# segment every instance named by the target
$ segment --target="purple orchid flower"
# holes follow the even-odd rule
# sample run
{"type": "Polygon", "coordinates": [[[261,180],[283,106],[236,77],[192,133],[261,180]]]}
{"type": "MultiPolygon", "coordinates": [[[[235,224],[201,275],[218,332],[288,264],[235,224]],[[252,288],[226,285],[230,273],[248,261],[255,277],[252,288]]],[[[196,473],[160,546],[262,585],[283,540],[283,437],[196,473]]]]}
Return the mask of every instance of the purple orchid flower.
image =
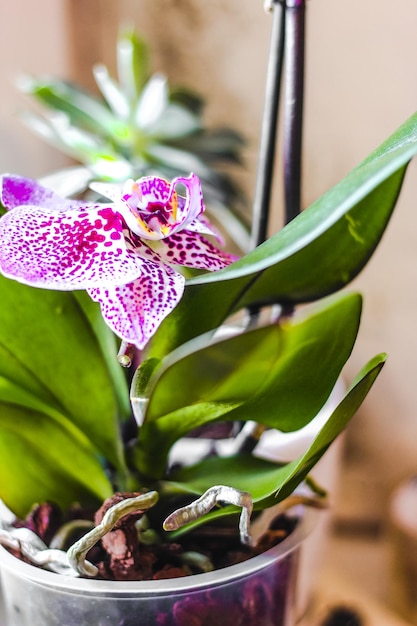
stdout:
{"type": "Polygon", "coordinates": [[[209,270],[221,269],[233,261],[234,257],[220,250],[206,239],[205,235],[218,235],[203,216],[204,206],[199,178],[192,174],[188,177],[177,177],[171,182],[153,176],[127,181],[123,190],[118,186],[97,183],[91,187],[113,201],[108,203],[92,203],[63,198],[33,180],[13,175],[3,175],[1,185],[1,201],[8,211],[0,220],[0,271],[6,276],[28,285],[59,290],[86,289],[92,299],[100,303],[103,316],[109,326],[123,340],[142,349],[164,319],[174,308],[182,297],[185,279],[175,268],[180,266],[209,270]],[[185,196],[179,195],[176,189],[185,190],[185,196]]]}

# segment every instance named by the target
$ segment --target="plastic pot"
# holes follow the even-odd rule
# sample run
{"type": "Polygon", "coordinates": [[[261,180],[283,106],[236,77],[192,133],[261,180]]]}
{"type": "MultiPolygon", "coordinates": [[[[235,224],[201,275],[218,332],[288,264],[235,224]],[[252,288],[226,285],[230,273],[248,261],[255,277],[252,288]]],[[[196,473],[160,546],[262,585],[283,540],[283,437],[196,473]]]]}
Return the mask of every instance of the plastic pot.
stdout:
{"type": "Polygon", "coordinates": [[[5,617],[4,626],[218,626],[227,623],[236,626],[292,626],[295,622],[295,592],[300,549],[314,522],[314,515],[304,515],[294,531],[278,545],[264,553],[239,564],[215,571],[181,578],[157,581],[117,582],[66,577],[40,569],[21,561],[0,546],[0,567],[5,617]]]}

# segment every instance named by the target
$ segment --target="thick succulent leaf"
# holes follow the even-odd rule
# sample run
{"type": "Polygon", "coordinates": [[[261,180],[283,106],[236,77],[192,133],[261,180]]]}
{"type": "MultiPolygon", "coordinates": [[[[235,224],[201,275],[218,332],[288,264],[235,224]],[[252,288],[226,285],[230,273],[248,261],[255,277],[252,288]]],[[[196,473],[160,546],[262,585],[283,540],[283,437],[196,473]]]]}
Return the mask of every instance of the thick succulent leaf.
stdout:
{"type": "Polygon", "coordinates": [[[139,369],[132,395],[135,403],[143,406],[143,396],[150,397],[140,434],[137,455],[137,462],[142,473],[163,471],[162,463],[158,468],[154,458],[158,455],[163,461],[173,443],[192,429],[219,419],[244,422],[255,418],[258,423],[286,431],[297,430],[313,419],[329,395],[353,347],[358,330],[361,310],[361,297],[355,294],[335,298],[314,308],[310,315],[286,323],[258,328],[230,338],[213,342],[207,337],[200,338],[170,355],[156,368],[154,376],[150,376],[145,390],[139,369]]]}
{"type": "Polygon", "coordinates": [[[196,132],[201,128],[200,122],[197,116],[196,116],[184,107],[172,103],[167,105],[166,109],[156,122],[152,126],[149,130],[153,137],[168,140],[178,139],[196,132]]]}
{"type": "Polygon", "coordinates": [[[135,123],[139,129],[147,131],[164,113],[168,105],[168,100],[169,96],[167,78],[162,74],[154,74],[145,86],[137,104],[134,116],[135,123]]]}
{"type": "Polygon", "coordinates": [[[134,169],[130,161],[117,154],[118,153],[109,150],[105,150],[100,154],[96,154],[89,164],[89,166],[93,174],[94,179],[96,179],[113,182],[123,182],[128,178],[134,177],[134,169]]]}
{"type": "Polygon", "coordinates": [[[18,516],[24,517],[34,502],[54,501],[63,508],[75,502],[101,501],[112,493],[112,487],[97,457],[97,452],[86,437],[60,412],[0,375],[0,454],[2,461],[0,468],[0,497],[18,516]]]}
{"type": "Polygon", "coordinates": [[[191,153],[169,146],[156,143],[147,147],[147,154],[157,162],[172,168],[180,172],[192,172],[204,179],[204,176],[209,176],[209,169],[198,157],[191,153]]]}
{"type": "MultiPolygon", "coordinates": [[[[198,496],[214,485],[223,484],[251,493],[256,509],[261,509],[282,501],[291,494],[298,485],[303,481],[331,444],[342,431],[354,415],[365,398],[382,368],[385,361],[385,355],[378,355],[367,364],[357,376],[344,397],[323,426],[307,450],[298,458],[288,464],[282,465],[248,455],[242,463],[242,457],[213,457],[205,459],[198,464],[181,469],[170,476],[174,484],[166,483],[166,489],[177,496],[181,493],[189,497],[190,492],[198,496]]],[[[236,507],[226,507],[208,515],[187,526],[186,530],[217,517],[236,513],[236,507]]]]}
{"type": "MultiPolygon", "coordinates": [[[[96,178],[114,181],[124,181],[133,175],[133,164],[122,156],[107,140],[75,126],[71,126],[65,116],[48,115],[42,116],[26,112],[21,117],[29,128],[44,140],[54,147],[63,151],[73,158],[89,166],[90,173],[89,179],[96,178]]],[[[81,175],[77,191],[85,191],[87,184],[85,176],[81,175]]]]}
{"type": "Polygon", "coordinates": [[[144,86],[149,77],[149,53],[148,48],[144,41],[139,37],[135,31],[130,31],[122,34],[117,43],[117,65],[119,82],[122,90],[132,103],[137,101],[144,86]]]}
{"type": "Polygon", "coordinates": [[[181,140],[178,147],[192,151],[208,162],[220,160],[235,163],[241,163],[241,151],[245,144],[245,140],[243,136],[233,129],[227,128],[221,128],[217,129],[205,129],[200,132],[181,140]]]}
{"type": "Polygon", "coordinates": [[[124,465],[117,420],[118,410],[111,377],[95,334],[85,313],[72,294],[32,288],[0,276],[1,305],[0,310],[0,348],[4,355],[11,354],[13,359],[0,361],[0,373],[20,384],[22,373],[33,378],[33,382],[28,389],[50,403],[53,397],[55,408],[72,419],[75,425],[91,440],[101,453],[122,471],[124,465]]]}
{"type": "Polygon", "coordinates": [[[75,196],[85,191],[92,179],[92,175],[89,169],[83,166],[71,166],[62,169],[38,179],[38,182],[45,187],[52,189],[59,195],[65,197],[75,196]]]}
{"type": "MultiPolygon", "coordinates": [[[[69,148],[66,141],[63,141],[59,132],[55,129],[54,115],[46,115],[48,116],[40,115],[29,111],[25,111],[20,114],[20,117],[24,124],[39,137],[54,147],[58,149],[66,152],[69,148]]],[[[70,152],[70,156],[76,156],[70,152]]]]}
{"type": "Polygon", "coordinates": [[[161,355],[189,339],[217,326],[230,314],[240,308],[255,306],[270,302],[292,304],[314,300],[339,289],[350,282],[365,265],[373,253],[389,221],[401,187],[407,163],[417,153],[417,113],[385,143],[344,179],[270,239],[229,267],[218,272],[189,279],[182,302],[163,324],[153,342],[152,355],[161,355]]]}
{"type": "Polygon", "coordinates": [[[120,88],[118,84],[111,77],[106,66],[99,64],[93,67],[93,71],[94,77],[99,88],[110,109],[112,110],[116,117],[118,117],[123,120],[128,120],[131,112],[129,101],[126,95],[120,88]]]}
{"type": "Polygon", "coordinates": [[[130,140],[130,130],[128,125],[120,119],[116,118],[107,106],[97,98],[74,85],[62,80],[50,78],[28,78],[22,86],[26,92],[31,94],[38,100],[51,109],[65,113],[72,124],[105,137],[112,137],[119,143],[124,144],[130,140]]]}
{"type": "MultiPolygon", "coordinates": [[[[103,154],[111,156],[113,153],[111,146],[104,140],[88,131],[82,129],[68,123],[68,119],[64,116],[51,115],[43,120],[49,129],[49,137],[45,131],[42,137],[50,143],[55,143],[56,147],[64,148],[75,158],[81,159],[87,162],[92,162],[103,154]]],[[[43,122],[38,117],[38,124],[43,122]]],[[[25,120],[30,124],[29,119],[25,120]]],[[[36,130],[32,124],[32,129],[36,130]]]]}
{"type": "MultiPolygon", "coordinates": [[[[113,148],[108,141],[74,126],[69,126],[68,119],[48,114],[43,116],[24,111],[21,117],[23,121],[34,133],[54,147],[64,152],[76,160],[88,165],[90,169],[90,181],[93,177],[110,180],[124,180],[133,174],[133,165],[128,161],[113,148]]],[[[85,191],[88,182],[82,175],[78,181],[77,192],[85,191]]]]}
{"type": "Polygon", "coordinates": [[[172,87],[170,90],[170,101],[186,108],[196,115],[202,117],[204,109],[206,103],[204,99],[201,95],[194,91],[188,88],[189,87],[172,87]]]}

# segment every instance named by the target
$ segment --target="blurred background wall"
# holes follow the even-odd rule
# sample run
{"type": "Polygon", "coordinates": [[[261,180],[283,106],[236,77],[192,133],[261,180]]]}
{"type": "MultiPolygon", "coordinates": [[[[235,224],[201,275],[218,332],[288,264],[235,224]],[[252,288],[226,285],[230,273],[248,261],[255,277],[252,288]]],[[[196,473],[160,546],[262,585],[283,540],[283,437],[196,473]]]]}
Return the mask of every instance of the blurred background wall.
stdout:
{"type": "MultiPolygon", "coordinates": [[[[61,165],[65,159],[33,137],[17,120],[17,112],[25,103],[11,82],[19,72],[67,75],[91,87],[91,63],[101,61],[114,68],[114,47],[119,23],[133,23],[152,48],[153,70],[166,72],[171,84],[184,84],[200,92],[208,100],[207,122],[235,126],[247,136],[246,165],[239,177],[251,200],[254,186],[258,137],[262,113],[264,83],[271,19],[263,10],[263,0],[48,0],[18,0],[0,9],[3,27],[0,60],[2,95],[0,107],[0,168],[36,176],[61,165]]],[[[335,183],[417,109],[417,85],[415,63],[417,8],[416,0],[403,0],[397,7],[389,0],[308,0],[307,9],[306,95],[303,176],[303,203],[304,207],[335,183]]],[[[351,377],[368,358],[381,351],[389,352],[389,362],[368,400],[350,427],[346,443],[347,460],[353,482],[353,511],[363,505],[370,515],[383,514],[389,490],[403,476],[417,471],[417,342],[416,331],[417,303],[417,162],[410,167],[395,216],[376,255],[353,286],[366,292],[363,322],[358,343],[345,376],[351,377]]],[[[278,158],[272,231],[281,225],[280,162],[278,158]]]]}
{"type": "Polygon", "coordinates": [[[60,74],[68,70],[68,58],[67,41],[65,35],[65,2],[61,0],[40,0],[33,2],[26,0],[17,0],[13,2],[2,2],[0,8],[0,22],[2,26],[2,34],[0,38],[0,74],[1,86],[0,109],[0,171],[15,171],[27,175],[40,175],[49,169],[60,166],[66,162],[65,158],[42,143],[27,130],[18,119],[18,112],[23,108],[25,103],[15,86],[16,80],[24,74],[37,73],[45,73],[60,74]]]}

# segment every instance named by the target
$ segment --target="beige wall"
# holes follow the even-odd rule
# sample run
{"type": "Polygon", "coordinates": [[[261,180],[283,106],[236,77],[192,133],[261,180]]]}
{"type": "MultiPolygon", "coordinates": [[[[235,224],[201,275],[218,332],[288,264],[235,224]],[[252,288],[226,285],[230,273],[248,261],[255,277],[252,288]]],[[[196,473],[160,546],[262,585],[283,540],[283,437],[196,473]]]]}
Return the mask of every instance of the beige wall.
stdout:
{"type": "Polygon", "coordinates": [[[21,74],[40,73],[62,74],[67,68],[67,58],[64,16],[65,0],[14,0],[14,2],[0,2],[0,22],[2,26],[0,41],[0,75],[1,87],[0,110],[0,171],[15,171],[27,175],[37,176],[63,164],[65,160],[38,140],[24,127],[18,118],[19,111],[25,107],[26,100],[17,90],[14,83],[21,74]]]}
{"type": "MultiPolygon", "coordinates": [[[[307,80],[304,164],[304,205],[308,204],[354,166],[417,108],[416,52],[417,4],[414,0],[402,0],[397,6],[390,0],[309,0],[307,20],[307,80]]],[[[389,488],[403,474],[417,470],[417,386],[416,382],[417,252],[416,204],[417,192],[417,162],[410,169],[395,217],[376,256],[355,285],[367,293],[359,342],[347,372],[348,377],[375,353],[386,349],[390,358],[377,387],[349,431],[348,446],[358,464],[363,457],[373,462],[370,488],[385,496],[389,488]]],[[[152,45],[155,70],[164,70],[174,84],[183,83],[198,90],[209,99],[208,118],[211,122],[237,125],[248,137],[247,168],[241,177],[250,197],[253,191],[258,137],[263,101],[263,88],[271,18],[264,13],[261,0],[117,0],[121,19],[135,22],[139,30],[152,45]]],[[[4,93],[0,106],[0,168],[36,175],[57,164],[55,151],[49,150],[20,127],[14,116],[22,101],[5,82],[21,71],[65,73],[67,62],[64,34],[64,0],[17,0],[2,9],[3,34],[1,39],[0,72],[4,93]]],[[[103,41],[101,59],[107,60],[114,41],[103,41]]],[[[102,12],[108,9],[113,20],[114,0],[101,0],[102,12]]],[[[280,225],[280,206],[276,199],[274,229],[280,225]]]]}

